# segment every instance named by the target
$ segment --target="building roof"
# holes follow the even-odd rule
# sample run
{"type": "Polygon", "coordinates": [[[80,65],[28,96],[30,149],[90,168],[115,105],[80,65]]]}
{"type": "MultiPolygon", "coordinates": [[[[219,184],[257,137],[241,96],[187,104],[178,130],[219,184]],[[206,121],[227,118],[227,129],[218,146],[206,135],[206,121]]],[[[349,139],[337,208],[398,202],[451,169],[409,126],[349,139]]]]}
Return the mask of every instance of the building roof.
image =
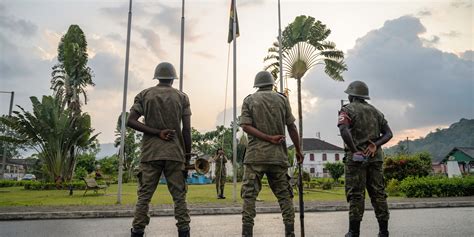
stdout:
{"type": "MultiPolygon", "coordinates": [[[[303,138],[303,151],[309,151],[322,150],[326,150],[343,151],[343,148],[337,146],[324,141],[316,138],[303,138]]],[[[294,148],[294,145],[292,145],[288,148],[294,148]]]]}
{"type": "Polygon", "coordinates": [[[452,155],[457,151],[464,153],[465,155],[473,161],[474,161],[474,147],[454,147],[444,158],[442,161],[443,162],[447,160],[452,155]]]}

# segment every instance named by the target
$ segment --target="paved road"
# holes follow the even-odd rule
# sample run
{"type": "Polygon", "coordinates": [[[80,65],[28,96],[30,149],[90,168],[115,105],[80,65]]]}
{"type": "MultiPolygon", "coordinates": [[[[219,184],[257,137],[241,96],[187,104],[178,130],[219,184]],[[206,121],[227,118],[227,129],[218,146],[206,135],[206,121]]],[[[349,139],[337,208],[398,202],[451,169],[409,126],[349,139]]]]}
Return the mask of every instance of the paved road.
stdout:
{"type": "MultiPolygon", "coordinates": [[[[417,209],[395,210],[391,211],[391,219],[390,224],[391,236],[437,236],[441,237],[474,236],[474,208],[440,208],[438,209],[417,209]]],[[[15,236],[36,237],[46,236],[51,237],[81,237],[106,236],[121,237],[129,236],[131,218],[111,218],[107,219],[81,219],[22,221],[8,221],[0,222],[0,236],[5,237],[15,236]]],[[[240,236],[240,215],[216,215],[214,216],[193,216],[191,225],[193,237],[199,236],[212,237],[227,237],[240,236]]],[[[343,236],[348,226],[346,212],[321,212],[317,213],[305,213],[306,236],[343,236]]],[[[254,236],[283,236],[284,230],[280,214],[259,214],[256,219],[256,224],[254,228],[254,236]]],[[[146,236],[177,236],[174,217],[153,217],[146,236]]],[[[367,211],[361,227],[363,236],[376,236],[377,224],[373,211],[367,211]]],[[[297,225],[297,237],[299,233],[299,219],[297,225]]]]}

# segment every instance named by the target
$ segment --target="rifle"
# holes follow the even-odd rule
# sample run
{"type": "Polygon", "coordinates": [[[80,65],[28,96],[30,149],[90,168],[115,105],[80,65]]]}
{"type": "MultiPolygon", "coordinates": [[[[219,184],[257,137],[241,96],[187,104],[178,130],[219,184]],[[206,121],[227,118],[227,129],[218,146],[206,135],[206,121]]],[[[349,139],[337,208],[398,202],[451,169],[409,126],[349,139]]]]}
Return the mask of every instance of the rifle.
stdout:
{"type": "Polygon", "coordinates": [[[303,190],[303,181],[302,168],[300,162],[298,165],[298,174],[299,172],[298,181],[299,200],[299,207],[300,219],[301,237],[303,237],[305,236],[304,225],[304,209],[303,190]]]}

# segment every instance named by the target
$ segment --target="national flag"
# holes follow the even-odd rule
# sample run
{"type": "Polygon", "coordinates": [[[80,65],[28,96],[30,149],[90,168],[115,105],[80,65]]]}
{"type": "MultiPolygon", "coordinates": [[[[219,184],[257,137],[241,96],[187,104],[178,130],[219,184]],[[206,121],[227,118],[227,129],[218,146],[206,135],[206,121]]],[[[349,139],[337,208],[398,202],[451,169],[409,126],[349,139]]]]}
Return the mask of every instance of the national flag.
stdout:
{"type": "Polygon", "coordinates": [[[236,24],[236,36],[237,38],[240,34],[239,31],[239,27],[237,13],[236,9],[234,9],[234,1],[236,0],[232,0],[231,3],[230,11],[229,26],[228,39],[228,43],[231,43],[233,40],[233,26],[234,16],[234,12],[235,10],[236,24]]]}

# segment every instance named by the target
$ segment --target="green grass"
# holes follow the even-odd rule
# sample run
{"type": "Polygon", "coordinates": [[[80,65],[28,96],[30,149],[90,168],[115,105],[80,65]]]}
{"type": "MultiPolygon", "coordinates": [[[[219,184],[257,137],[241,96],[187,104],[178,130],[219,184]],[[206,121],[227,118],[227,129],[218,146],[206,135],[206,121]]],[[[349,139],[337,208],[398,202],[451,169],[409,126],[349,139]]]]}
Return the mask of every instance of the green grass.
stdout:
{"type": "MultiPolygon", "coordinates": [[[[97,196],[94,192],[89,192],[83,197],[84,190],[75,190],[73,196],[69,196],[69,191],[65,190],[45,190],[41,191],[31,190],[26,190],[22,187],[16,187],[0,188],[0,206],[50,206],[73,205],[115,205],[117,198],[117,185],[110,185],[105,196],[101,190],[97,196]]],[[[229,204],[233,203],[232,198],[232,184],[227,184],[225,191],[227,199],[223,200],[216,199],[215,184],[208,185],[189,185],[188,190],[187,201],[191,204],[210,203],[229,204]]],[[[335,188],[331,190],[305,190],[304,197],[305,201],[345,201],[344,188],[335,188]]],[[[137,197],[136,193],[137,187],[136,183],[128,183],[123,185],[122,196],[122,205],[131,205],[135,204],[137,197]]],[[[160,204],[173,204],[172,199],[167,189],[166,185],[160,184],[157,189],[151,203],[155,205],[160,204]]],[[[264,186],[258,197],[265,202],[276,202],[276,199],[268,186],[264,186]]],[[[240,195],[240,182],[237,187],[238,202],[241,202],[240,195]]],[[[295,191],[295,200],[297,200],[297,194],[295,191]]]]}

